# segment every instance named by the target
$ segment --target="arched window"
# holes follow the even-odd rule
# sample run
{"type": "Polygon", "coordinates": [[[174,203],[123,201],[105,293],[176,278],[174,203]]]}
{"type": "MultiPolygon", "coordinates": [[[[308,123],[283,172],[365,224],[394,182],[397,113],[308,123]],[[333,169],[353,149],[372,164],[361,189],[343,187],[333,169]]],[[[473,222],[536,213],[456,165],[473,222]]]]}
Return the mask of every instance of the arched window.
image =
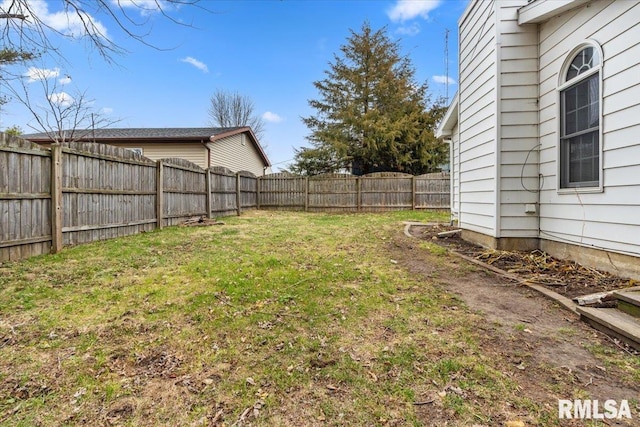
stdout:
{"type": "Polygon", "coordinates": [[[598,46],[587,44],[573,51],[563,68],[560,84],[560,188],[571,188],[599,187],[601,178],[600,155],[600,131],[601,101],[600,86],[601,52],[598,46]]]}

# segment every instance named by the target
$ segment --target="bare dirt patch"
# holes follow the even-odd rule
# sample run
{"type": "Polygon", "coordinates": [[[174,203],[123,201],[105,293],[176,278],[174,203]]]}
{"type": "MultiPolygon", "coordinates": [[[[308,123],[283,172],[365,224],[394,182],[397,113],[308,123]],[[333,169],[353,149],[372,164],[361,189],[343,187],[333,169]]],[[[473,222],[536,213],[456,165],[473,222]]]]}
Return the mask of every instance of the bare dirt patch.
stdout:
{"type": "MultiPolygon", "coordinates": [[[[500,361],[502,372],[514,380],[521,394],[536,403],[542,403],[552,413],[557,413],[558,399],[611,399],[632,401],[633,420],[607,420],[608,425],[636,425],[640,412],[637,401],[640,389],[637,378],[637,356],[631,356],[631,350],[622,347],[607,336],[587,326],[575,315],[533,290],[458,257],[441,255],[436,263],[424,261],[425,246],[420,239],[440,244],[471,256],[483,254],[483,250],[456,237],[435,241],[431,239],[434,232],[426,233],[422,226],[412,232],[418,239],[397,238],[392,249],[393,256],[412,273],[434,282],[458,296],[468,307],[484,316],[487,321],[481,328],[481,352],[500,361]],[[603,353],[614,360],[619,356],[620,363],[612,363],[610,359],[602,358],[603,353]]],[[[563,420],[560,425],[583,425],[582,421],[563,420]]],[[[562,274],[562,263],[548,262],[562,274]]],[[[568,286],[564,290],[567,295],[579,288],[568,286]]],[[[424,410],[425,416],[435,416],[427,406],[424,410]]],[[[548,425],[557,425],[557,418],[548,420],[548,425]]],[[[528,414],[524,413],[520,416],[525,420],[528,414]]],[[[501,402],[508,407],[510,402],[501,402]]],[[[524,269],[517,274],[527,273],[524,269]]]]}
{"type": "Polygon", "coordinates": [[[462,239],[459,234],[438,237],[439,233],[456,230],[456,228],[443,224],[428,226],[413,226],[410,230],[411,235],[422,240],[426,240],[471,257],[510,273],[517,275],[528,282],[541,285],[569,298],[573,298],[598,292],[603,292],[630,287],[638,285],[637,281],[617,276],[607,272],[589,268],[569,260],[563,260],[555,258],[539,250],[529,251],[504,251],[487,249],[462,239]]]}

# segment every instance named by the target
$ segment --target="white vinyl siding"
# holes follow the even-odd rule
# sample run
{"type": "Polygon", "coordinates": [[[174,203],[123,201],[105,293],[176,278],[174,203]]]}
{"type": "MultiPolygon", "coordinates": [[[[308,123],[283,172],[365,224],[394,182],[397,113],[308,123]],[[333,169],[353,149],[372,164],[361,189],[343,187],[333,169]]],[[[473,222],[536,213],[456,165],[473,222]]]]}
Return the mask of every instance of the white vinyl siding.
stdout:
{"type": "Polygon", "coordinates": [[[173,143],[142,143],[138,142],[126,143],[115,142],[110,144],[116,146],[126,148],[142,148],[142,155],[154,161],[165,158],[179,158],[187,160],[195,164],[204,169],[207,169],[207,150],[203,143],[183,143],[179,142],[173,143]]]}
{"type": "Polygon", "coordinates": [[[540,224],[541,238],[640,255],[640,3],[633,1],[600,0],[563,14],[540,25],[540,171],[543,175],[544,188],[541,194],[540,224]],[[562,65],[571,51],[586,40],[591,40],[599,44],[603,49],[602,88],[602,154],[603,192],[583,193],[576,191],[558,191],[558,113],[558,87],[562,65]]]}
{"type": "Polygon", "coordinates": [[[538,216],[534,213],[526,213],[526,204],[537,204],[538,174],[538,48],[538,33],[536,25],[518,26],[518,8],[522,5],[522,1],[500,1],[498,28],[500,35],[500,44],[501,72],[499,81],[500,87],[500,197],[500,237],[538,237],[538,216]]]}
{"type": "MultiPolygon", "coordinates": [[[[261,176],[265,174],[264,163],[256,148],[246,134],[242,133],[217,140],[207,144],[210,150],[210,162],[211,166],[223,166],[235,172],[243,171],[247,171],[251,172],[257,176],[261,176]]],[[[270,167],[265,171],[270,174],[270,167]]]]}
{"type": "Polygon", "coordinates": [[[451,183],[451,207],[452,219],[460,221],[460,173],[459,164],[460,160],[459,151],[460,146],[459,143],[459,131],[457,122],[452,131],[451,140],[452,147],[451,150],[451,177],[450,175],[451,183]]]}
{"type": "Polygon", "coordinates": [[[496,45],[496,5],[494,1],[472,2],[459,24],[459,110],[459,170],[459,205],[460,227],[497,237],[496,222],[496,131],[496,108],[497,96],[496,75],[498,71],[496,45]]]}

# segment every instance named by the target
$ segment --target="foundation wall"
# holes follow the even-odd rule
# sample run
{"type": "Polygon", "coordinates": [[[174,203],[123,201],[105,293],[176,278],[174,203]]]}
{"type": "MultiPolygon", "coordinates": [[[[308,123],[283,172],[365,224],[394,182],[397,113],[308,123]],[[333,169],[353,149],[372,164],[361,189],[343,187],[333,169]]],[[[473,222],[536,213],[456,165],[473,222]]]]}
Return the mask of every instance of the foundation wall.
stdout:
{"type": "Polygon", "coordinates": [[[515,250],[528,251],[539,249],[557,258],[571,260],[584,266],[608,272],[620,276],[640,281],[640,256],[633,256],[554,241],[534,238],[499,238],[468,230],[463,230],[461,234],[463,239],[489,249],[502,250],[515,250]]]}
{"type": "Polygon", "coordinates": [[[473,231],[467,230],[462,230],[462,237],[463,239],[490,249],[514,251],[515,250],[529,251],[539,248],[539,239],[535,238],[515,238],[511,237],[507,238],[497,238],[473,231]]]}
{"type": "Polygon", "coordinates": [[[557,258],[564,259],[569,259],[585,266],[609,272],[618,276],[632,278],[630,279],[640,280],[640,256],[636,257],[597,249],[590,248],[547,240],[540,240],[540,249],[557,258]]]}

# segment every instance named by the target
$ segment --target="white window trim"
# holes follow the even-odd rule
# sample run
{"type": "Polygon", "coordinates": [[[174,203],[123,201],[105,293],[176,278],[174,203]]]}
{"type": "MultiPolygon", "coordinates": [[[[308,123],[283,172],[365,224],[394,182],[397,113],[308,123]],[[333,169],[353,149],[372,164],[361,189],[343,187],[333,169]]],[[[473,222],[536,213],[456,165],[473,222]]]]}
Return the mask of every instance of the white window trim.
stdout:
{"type": "Polygon", "coordinates": [[[557,140],[556,149],[556,172],[557,194],[563,194],[588,193],[604,193],[603,146],[603,70],[604,60],[603,51],[599,43],[594,40],[586,40],[572,49],[566,56],[558,77],[558,82],[556,93],[557,140]],[[598,185],[589,187],[578,187],[562,188],[561,175],[561,151],[562,119],[561,94],[563,90],[576,84],[577,77],[567,82],[565,80],[568,69],[572,62],[576,54],[587,47],[593,47],[597,52],[600,59],[598,66],[591,69],[584,73],[580,74],[579,82],[588,78],[594,74],[599,72],[599,126],[598,130],[599,134],[599,162],[598,185]]]}

